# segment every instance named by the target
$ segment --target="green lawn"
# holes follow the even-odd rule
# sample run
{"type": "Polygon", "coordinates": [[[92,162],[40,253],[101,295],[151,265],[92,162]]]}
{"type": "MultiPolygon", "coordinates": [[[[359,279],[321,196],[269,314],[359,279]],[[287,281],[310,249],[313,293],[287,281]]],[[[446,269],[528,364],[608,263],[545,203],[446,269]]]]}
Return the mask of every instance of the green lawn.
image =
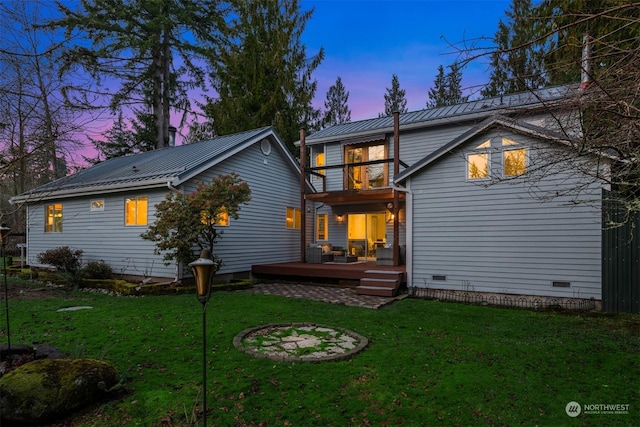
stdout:
{"type": "MultiPolygon", "coordinates": [[[[208,419],[211,425],[226,426],[289,425],[293,426],[434,425],[634,425],[640,421],[640,321],[638,316],[577,315],[490,308],[412,299],[405,299],[379,311],[310,301],[237,292],[218,292],[213,295],[207,309],[208,335],[208,419]],[[284,322],[311,322],[353,330],[371,340],[365,351],[348,361],[292,364],[254,358],[233,348],[232,337],[247,327],[284,322]],[[628,414],[583,414],[571,419],[564,410],[571,400],[583,404],[629,404],[628,414]]],[[[116,365],[127,384],[128,393],[119,399],[74,416],[72,426],[186,426],[198,424],[202,370],[201,306],[194,295],[132,298],[73,292],[66,297],[54,299],[10,299],[12,344],[38,342],[58,347],[74,356],[106,359],[116,365]],[[92,305],[92,310],[56,312],[60,308],[78,305],[92,305]]],[[[1,342],[6,339],[3,319],[1,342]]]]}

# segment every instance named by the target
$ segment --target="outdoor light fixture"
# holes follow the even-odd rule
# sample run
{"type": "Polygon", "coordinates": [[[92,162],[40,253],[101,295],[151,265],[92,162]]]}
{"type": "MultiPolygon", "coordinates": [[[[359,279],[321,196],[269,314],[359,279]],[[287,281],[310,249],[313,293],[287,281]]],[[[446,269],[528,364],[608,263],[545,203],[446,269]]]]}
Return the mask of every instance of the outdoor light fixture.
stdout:
{"type": "Polygon", "coordinates": [[[394,206],[393,202],[389,202],[386,204],[386,208],[390,211],[393,211],[394,207],[394,206]]]}
{"type": "Polygon", "coordinates": [[[211,254],[209,250],[202,250],[199,258],[194,262],[187,264],[192,270],[195,280],[198,300],[202,303],[202,355],[203,361],[202,365],[203,387],[202,399],[203,403],[203,426],[206,426],[207,410],[206,399],[207,392],[206,383],[206,305],[210,297],[212,276],[215,272],[214,268],[215,264],[211,258],[211,254]]]}
{"type": "Polygon", "coordinates": [[[12,353],[11,352],[10,333],[9,318],[8,295],[7,273],[6,250],[6,242],[10,229],[4,222],[0,226],[0,243],[2,251],[3,265],[4,288],[5,292],[5,309],[6,315],[8,354],[12,353]]]}
{"type": "Polygon", "coordinates": [[[342,222],[343,220],[343,216],[344,215],[341,214],[337,215],[337,220],[338,222],[342,222]]]}

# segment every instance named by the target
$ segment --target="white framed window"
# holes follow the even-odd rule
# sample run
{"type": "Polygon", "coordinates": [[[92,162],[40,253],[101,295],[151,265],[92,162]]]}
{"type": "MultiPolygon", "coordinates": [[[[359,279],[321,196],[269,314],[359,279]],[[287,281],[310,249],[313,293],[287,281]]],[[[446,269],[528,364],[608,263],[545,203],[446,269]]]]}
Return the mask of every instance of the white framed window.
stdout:
{"type": "Polygon", "coordinates": [[[93,212],[104,211],[105,202],[101,199],[102,200],[91,200],[90,205],[90,211],[93,212]]]}
{"type": "Polygon", "coordinates": [[[286,229],[301,229],[301,212],[299,208],[287,207],[286,210],[286,229]]]}
{"type": "Polygon", "coordinates": [[[502,138],[503,156],[502,154],[503,168],[503,177],[511,177],[521,175],[526,172],[527,164],[527,150],[524,148],[519,148],[518,143],[507,138],[502,138]]]}
{"type": "Polygon", "coordinates": [[[488,152],[483,153],[467,154],[467,180],[474,180],[489,179],[489,165],[490,157],[488,152]]]}
{"type": "Polygon", "coordinates": [[[490,176],[490,155],[488,150],[491,146],[491,140],[487,140],[475,147],[474,152],[466,154],[466,159],[467,169],[466,176],[467,180],[477,180],[488,179],[490,176]]]}
{"type": "Polygon", "coordinates": [[[144,196],[125,198],[125,226],[140,226],[147,225],[148,219],[147,220],[148,208],[148,198],[144,196]]]}
{"type": "Polygon", "coordinates": [[[45,207],[45,233],[62,233],[63,217],[63,205],[60,203],[56,204],[52,204],[45,207]]]}

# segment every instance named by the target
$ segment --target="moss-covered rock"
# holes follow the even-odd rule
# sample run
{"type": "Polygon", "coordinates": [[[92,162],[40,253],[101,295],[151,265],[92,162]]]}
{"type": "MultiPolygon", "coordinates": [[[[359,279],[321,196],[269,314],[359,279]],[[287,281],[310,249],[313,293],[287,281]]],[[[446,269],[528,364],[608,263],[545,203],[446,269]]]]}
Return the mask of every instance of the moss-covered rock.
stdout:
{"type": "Polygon", "coordinates": [[[29,424],[38,424],[67,415],[106,396],[110,390],[118,384],[118,376],[115,367],[106,362],[90,359],[44,359],[31,362],[21,366],[0,378],[0,417],[5,421],[29,424]]]}

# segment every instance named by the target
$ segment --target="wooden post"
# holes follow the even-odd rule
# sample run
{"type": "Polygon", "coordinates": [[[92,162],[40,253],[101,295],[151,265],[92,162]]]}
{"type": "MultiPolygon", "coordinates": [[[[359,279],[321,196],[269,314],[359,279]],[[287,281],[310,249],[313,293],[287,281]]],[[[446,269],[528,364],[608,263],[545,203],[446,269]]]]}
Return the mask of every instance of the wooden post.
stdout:
{"type": "MultiPolygon", "coordinates": [[[[400,265],[399,229],[399,192],[394,189],[393,192],[393,213],[394,217],[393,224],[393,265],[396,266],[400,265]]],[[[394,149],[393,178],[399,174],[399,129],[399,111],[394,111],[394,133],[393,137],[394,149]]]]}
{"type": "Polygon", "coordinates": [[[306,263],[306,200],[305,196],[306,192],[306,133],[304,128],[300,128],[300,197],[301,221],[300,228],[301,226],[300,234],[301,238],[300,243],[301,261],[306,263]]]}

